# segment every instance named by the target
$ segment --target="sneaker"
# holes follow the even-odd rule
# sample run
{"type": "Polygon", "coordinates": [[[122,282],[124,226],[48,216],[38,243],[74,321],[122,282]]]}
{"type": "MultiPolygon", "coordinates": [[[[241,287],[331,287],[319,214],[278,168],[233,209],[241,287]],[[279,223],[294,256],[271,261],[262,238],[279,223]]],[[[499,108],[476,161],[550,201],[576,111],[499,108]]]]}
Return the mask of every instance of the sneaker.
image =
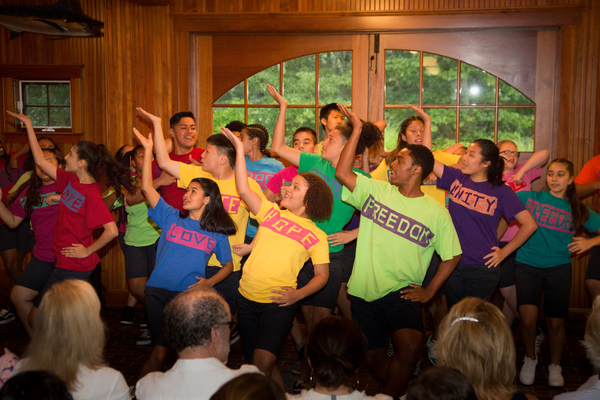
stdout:
{"type": "Polygon", "coordinates": [[[519,378],[521,383],[525,385],[532,385],[535,379],[535,372],[537,364],[539,359],[533,360],[526,356],[525,356],[523,365],[520,372],[519,378]]]}
{"type": "Polygon", "coordinates": [[[389,358],[393,358],[394,354],[395,354],[395,350],[393,345],[393,341],[391,339],[388,348],[386,352],[386,354],[389,358]]]}
{"type": "Polygon", "coordinates": [[[11,311],[8,309],[3,309],[1,310],[0,311],[0,324],[4,324],[13,321],[15,318],[15,314],[11,311]]]}
{"type": "Polygon", "coordinates": [[[422,370],[422,360],[420,357],[415,366],[415,368],[410,378],[411,380],[418,377],[421,374],[422,370]]]}
{"type": "Polygon", "coordinates": [[[148,322],[147,317],[145,314],[144,316],[141,320],[140,323],[140,327],[142,328],[146,328],[148,326],[148,322]]]}
{"type": "Polygon", "coordinates": [[[238,341],[241,335],[240,336],[239,325],[238,327],[237,323],[231,331],[230,336],[230,345],[233,344],[238,341]]]}
{"type": "Polygon", "coordinates": [[[135,310],[134,308],[130,306],[126,306],[123,312],[120,323],[124,325],[129,325],[133,323],[135,315],[135,310]]]}
{"type": "Polygon", "coordinates": [[[432,339],[432,336],[430,336],[427,341],[427,343],[428,355],[430,360],[433,365],[437,365],[437,352],[435,348],[437,344],[437,341],[432,339]]]}
{"type": "Polygon", "coordinates": [[[291,372],[294,374],[299,375],[301,372],[302,365],[302,361],[298,361],[292,368],[291,372]]]}
{"type": "Polygon", "coordinates": [[[151,344],[151,334],[149,329],[148,328],[144,328],[141,335],[136,342],[136,345],[140,346],[147,345],[151,344]]]}
{"type": "Polygon", "coordinates": [[[538,354],[540,353],[540,348],[542,343],[545,338],[545,335],[541,328],[538,327],[536,331],[540,333],[536,336],[535,347],[535,353],[538,354]]]}
{"type": "Polygon", "coordinates": [[[560,365],[555,364],[551,364],[548,368],[549,373],[548,376],[548,382],[549,386],[557,387],[561,387],[564,386],[564,379],[562,375],[562,369],[560,365]]]}

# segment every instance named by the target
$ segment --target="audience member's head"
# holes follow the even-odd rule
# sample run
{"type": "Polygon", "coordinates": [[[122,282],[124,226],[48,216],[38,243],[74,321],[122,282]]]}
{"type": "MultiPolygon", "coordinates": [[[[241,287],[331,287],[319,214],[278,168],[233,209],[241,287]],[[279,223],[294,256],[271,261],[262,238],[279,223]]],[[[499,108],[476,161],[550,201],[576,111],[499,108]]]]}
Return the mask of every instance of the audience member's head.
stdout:
{"type": "Polygon", "coordinates": [[[501,311],[493,304],[477,298],[465,298],[454,306],[441,323],[439,333],[439,340],[437,345],[438,357],[438,365],[455,368],[465,375],[473,387],[480,400],[497,399],[510,399],[514,391],[513,381],[516,375],[516,361],[515,348],[512,334],[501,311]]]}
{"type": "Polygon", "coordinates": [[[210,400],[285,400],[286,396],[281,387],[271,379],[259,373],[247,373],[239,376],[231,380],[225,384],[216,392],[211,396],[210,400]]]}
{"type": "Polygon", "coordinates": [[[14,376],[6,382],[0,391],[0,400],[72,400],[73,398],[63,381],[54,373],[47,371],[30,371],[20,373],[14,376]]]}
{"type": "Polygon", "coordinates": [[[478,400],[473,388],[464,375],[455,369],[447,367],[433,367],[425,369],[418,378],[412,381],[408,387],[406,400],[478,400]]]}
{"type": "Polygon", "coordinates": [[[330,390],[335,390],[341,386],[352,388],[356,380],[356,376],[364,365],[367,342],[359,326],[354,322],[346,318],[337,316],[331,316],[320,321],[313,329],[309,335],[307,343],[307,354],[313,370],[313,378],[317,387],[330,390]]]}
{"type": "Polygon", "coordinates": [[[586,352],[586,354],[592,365],[596,373],[600,374],[600,295],[594,300],[592,311],[587,321],[584,338],[582,342],[586,352]]]}
{"type": "Polygon", "coordinates": [[[80,365],[93,369],[104,365],[103,352],[105,341],[105,328],[100,316],[100,301],[92,286],[86,281],[71,279],[53,285],[51,289],[46,293],[35,316],[33,336],[24,358],[24,366],[20,371],[47,370],[54,372],[59,378],[65,382],[67,388],[71,391],[77,390],[77,376],[80,365]]]}
{"type": "Polygon", "coordinates": [[[228,359],[229,351],[229,339],[230,335],[229,326],[231,317],[228,305],[218,293],[212,289],[204,290],[188,290],[178,295],[164,308],[164,319],[163,332],[165,339],[169,346],[179,354],[191,353],[192,359],[196,353],[198,358],[214,357],[224,362],[228,359]]]}

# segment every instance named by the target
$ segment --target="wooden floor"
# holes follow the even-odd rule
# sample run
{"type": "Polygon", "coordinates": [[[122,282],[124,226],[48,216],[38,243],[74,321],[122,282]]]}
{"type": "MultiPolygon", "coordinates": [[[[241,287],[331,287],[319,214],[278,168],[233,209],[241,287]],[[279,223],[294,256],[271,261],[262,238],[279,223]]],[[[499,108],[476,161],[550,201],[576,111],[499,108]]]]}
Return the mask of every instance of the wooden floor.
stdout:
{"type": "MultiPolygon", "coordinates": [[[[537,371],[535,384],[529,387],[518,384],[519,391],[536,395],[541,400],[548,400],[561,393],[575,390],[594,373],[586,358],[580,341],[583,337],[586,312],[572,312],[567,325],[567,342],[562,365],[566,384],[564,388],[550,388],[547,384],[547,369],[549,362],[549,348],[547,338],[543,343],[537,371]]],[[[139,322],[144,312],[137,310],[135,323],[128,326],[120,324],[121,310],[103,309],[101,313],[107,327],[108,335],[105,356],[109,365],[123,373],[129,385],[134,385],[141,368],[151,352],[151,346],[137,346],[135,343],[140,333],[139,322]]],[[[28,338],[19,320],[0,325],[0,337],[5,341],[8,348],[20,356],[27,346],[28,338]]],[[[290,371],[298,359],[292,339],[288,336],[277,362],[286,383],[286,391],[290,392],[297,376],[290,371]]],[[[382,386],[366,371],[359,376],[359,388],[373,394],[380,392],[382,386]]],[[[244,358],[240,340],[232,345],[228,365],[233,369],[247,362],[244,358]]],[[[517,349],[517,372],[520,368],[524,354],[516,328],[513,328],[517,349]]],[[[8,287],[0,285],[0,305],[6,304],[8,287]]],[[[422,357],[423,368],[431,368],[425,348],[422,357]]]]}

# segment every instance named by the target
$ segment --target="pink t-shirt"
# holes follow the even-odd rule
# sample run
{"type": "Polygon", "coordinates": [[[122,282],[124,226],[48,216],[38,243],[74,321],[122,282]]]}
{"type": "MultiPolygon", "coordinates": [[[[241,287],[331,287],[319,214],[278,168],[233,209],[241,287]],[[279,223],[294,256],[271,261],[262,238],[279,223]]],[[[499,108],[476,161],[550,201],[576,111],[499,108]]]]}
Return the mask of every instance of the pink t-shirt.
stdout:
{"type": "MultiPolygon", "coordinates": [[[[35,245],[33,249],[33,254],[37,259],[47,262],[55,262],[55,257],[52,248],[54,233],[60,204],[56,203],[48,205],[45,200],[48,195],[57,193],[55,189],[55,183],[47,185],[41,185],[40,192],[41,204],[34,206],[30,217],[35,239],[35,245]]],[[[24,208],[28,190],[23,190],[19,196],[8,209],[15,215],[20,218],[26,218],[27,214],[24,208]]]]}
{"type": "MultiPolygon", "coordinates": [[[[542,168],[534,168],[525,173],[520,184],[518,184],[513,181],[513,177],[524,165],[524,163],[518,165],[510,174],[504,174],[503,179],[507,185],[511,187],[515,193],[523,191],[531,191],[531,182],[541,176],[542,168]]],[[[503,242],[509,242],[515,236],[519,229],[520,225],[517,220],[510,222],[507,230],[500,241],[503,242]]]]}
{"type": "Polygon", "coordinates": [[[79,243],[87,247],[93,244],[93,230],[101,227],[106,224],[114,221],[112,216],[105,204],[101,195],[100,184],[84,184],[80,183],[76,174],[67,172],[57,167],[56,191],[62,193],[59,208],[53,246],[53,251],[57,262],[56,267],[69,270],[86,272],[94,269],[100,259],[96,253],[84,258],[70,258],[62,255],[61,250],[65,247],[71,247],[75,244],[79,243]]]}
{"type": "Polygon", "coordinates": [[[278,193],[283,185],[290,185],[293,178],[298,175],[298,166],[291,166],[285,168],[278,172],[268,181],[266,185],[269,190],[274,194],[278,193]]]}
{"type": "MultiPolygon", "coordinates": [[[[170,185],[161,187],[160,192],[161,196],[167,204],[177,209],[181,212],[183,212],[183,196],[185,193],[185,189],[178,188],[177,183],[176,182],[170,185]]],[[[181,155],[176,155],[174,152],[168,153],[171,160],[187,164],[191,163],[190,158],[190,154],[194,160],[200,162],[202,153],[205,151],[199,148],[193,148],[191,152],[181,155]]],[[[154,160],[152,166],[153,180],[159,177],[162,171],[158,165],[156,160],[154,160]]]]}

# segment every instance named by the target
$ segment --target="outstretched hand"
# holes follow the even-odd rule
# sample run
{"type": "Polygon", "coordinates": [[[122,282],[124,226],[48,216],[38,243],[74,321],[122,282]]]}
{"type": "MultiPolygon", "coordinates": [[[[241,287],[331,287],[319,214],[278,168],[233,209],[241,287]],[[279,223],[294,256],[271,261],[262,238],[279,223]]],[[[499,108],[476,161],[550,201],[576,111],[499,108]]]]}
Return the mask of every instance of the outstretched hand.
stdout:
{"type": "Polygon", "coordinates": [[[5,112],[11,116],[18,119],[26,125],[31,125],[31,121],[30,118],[22,113],[20,113],[18,114],[8,110],[5,112]]]}
{"type": "Polygon", "coordinates": [[[224,134],[231,142],[234,146],[237,152],[238,151],[242,151],[243,153],[243,144],[239,138],[231,132],[228,128],[224,127],[220,127],[219,129],[220,133],[224,134]]]}
{"type": "Polygon", "coordinates": [[[429,115],[420,107],[415,106],[410,104],[408,104],[408,108],[409,107],[420,117],[425,121],[429,120],[431,119],[429,115]]]}
{"type": "Polygon", "coordinates": [[[346,117],[349,122],[350,125],[354,128],[360,129],[362,126],[362,122],[359,117],[355,113],[350,111],[347,107],[339,103],[337,103],[338,108],[342,114],[346,117]]]}
{"type": "Polygon", "coordinates": [[[143,145],[144,149],[152,149],[153,145],[152,133],[149,133],[148,138],[147,138],[143,135],[142,135],[134,126],[133,131],[136,136],[141,144],[143,145]]]}
{"type": "Polygon", "coordinates": [[[272,85],[268,84],[266,84],[267,89],[272,98],[276,101],[278,105],[282,106],[283,105],[287,105],[287,101],[282,97],[272,85]]]}
{"type": "Polygon", "coordinates": [[[141,115],[153,122],[160,122],[162,121],[160,117],[154,115],[146,111],[140,107],[136,107],[136,109],[140,115],[141,115]]]}

